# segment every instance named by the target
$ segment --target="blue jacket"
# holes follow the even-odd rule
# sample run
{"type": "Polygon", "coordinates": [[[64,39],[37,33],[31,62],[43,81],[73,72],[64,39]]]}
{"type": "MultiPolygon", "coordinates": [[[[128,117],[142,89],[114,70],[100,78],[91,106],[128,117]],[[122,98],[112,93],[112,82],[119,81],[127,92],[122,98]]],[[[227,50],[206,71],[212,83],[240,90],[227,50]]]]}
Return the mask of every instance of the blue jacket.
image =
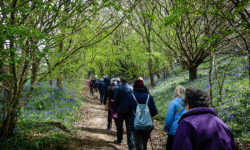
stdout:
{"type": "Polygon", "coordinates": [[[120,86],[119,87],[117,90],[115,97],[115,105],[117,109],[117,112],[120,113],[128,113],[128,104],[129,106],[128,96],[131,95],[131,94],[133,90],[133,89],[127,82],[125,83],[124,83],[120,86]]]}
{"type": "Polygon", "coordinates": [[[165,119],[165,124],[163,128],[163,130],[168,132],[169,135],[175,135],[176,131],[178,127],[178,122],[182,115],[182,114],[186,112],[185,106],[182,101],[183,99],[179,97],[176,97],[175,99],[171,101],[169,107],[167,115],[165,119]],[[180,107],[183,106],[183,108],[180,107]]]}
{"type": "MultiPolygon", "coordinates": [[[[134,125],[135,113],[133,112],[136,112],[136,108],[137,104],[132,95],[132,94],[128,97],[129,101],[129,105],[130,121],[129,123],[131,130],[134,130],[134,125]]],[[[145,89],[136,89],[133,93],[136,98],[138,103],[141,104],[145,104],[148,96],[148,93],[146,93],[145,89]]],[[[152,117],[156,115],[158,112],[157,107],[156,109],[155,103],[152,96],[150,94],[150,97],[148,103],[148,107],[152,117]]]]}

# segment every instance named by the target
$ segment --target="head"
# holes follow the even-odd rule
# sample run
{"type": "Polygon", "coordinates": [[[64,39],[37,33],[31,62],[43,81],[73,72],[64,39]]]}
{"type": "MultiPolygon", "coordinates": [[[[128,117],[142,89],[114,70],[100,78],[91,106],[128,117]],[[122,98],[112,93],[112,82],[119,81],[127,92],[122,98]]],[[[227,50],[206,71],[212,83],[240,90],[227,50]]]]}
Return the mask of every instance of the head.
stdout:
{"type": "Polygon", "coordinates": [[[95,75],[94,78],[97,79],[97,75],[95,75]]]}
{"type": "Polygon", "coordinates": [[[144,84],[142,80],[138,80],[134,81],[134,87],[133,85],[134,90],[138,89],[139,88],[144,88],[144,84]]]}
{"type": "Polygon", "coordinates": [[[137,81],[138,80],[142,80],[143,82],[143,78],[142,77],[138,77],[137,81]]]}
{"type": "Polygon", "coordinates": [[[124,78],[122,79],[121,80],[122,83],[127,83],[129,81],[125,78],[124,78]]]}
{"type": "Polygon", "coordinates": [[[199,107],[209,107],[209,102],[210,100],[209,95],[205,92],[201,90],[193,88],[187,88],[186,91],[185,95],[185,99],[183,101],[186,106],[187,111],[188,110],[193,109],[199,107]]]}
{"type": "Polygon", "coordinates": [[[117,82],[120,82],[120,78],[118,76],[116,79],[117,82]]]}
{"type": "Polygon", "coordinates": [[[116,79],[114,78],[113,77],[110,81],[110,83],[111,85],[116,82],[116,79]]]}
{"type": "Polygon", "coordinates": [[[103,77],[102,79],[101,77],[100,81],[104,81],[103,77]]]}
{"type": "Polygon", "coordinates": [[[174,95],[175,97],[179,97],[184,98],[185,96],[185,92],[186,90],[183,86],[179,85],[175,88],[174,95]]]}

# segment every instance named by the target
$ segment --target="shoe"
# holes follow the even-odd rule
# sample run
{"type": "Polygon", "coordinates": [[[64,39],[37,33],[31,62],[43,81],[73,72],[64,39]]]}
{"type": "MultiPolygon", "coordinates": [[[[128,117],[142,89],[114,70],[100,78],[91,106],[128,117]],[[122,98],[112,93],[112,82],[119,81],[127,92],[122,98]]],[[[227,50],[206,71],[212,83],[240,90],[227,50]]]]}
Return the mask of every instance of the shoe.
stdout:
{"type": "Polygon", "coordinates": [[[107,128],[106,131],[110,131],[111,128],[107,128]]]}
{"type": "Polygon", "coordinates": [[[115,140],[114,143],[120,145],[121,145],[121,141],[115,140]]]}

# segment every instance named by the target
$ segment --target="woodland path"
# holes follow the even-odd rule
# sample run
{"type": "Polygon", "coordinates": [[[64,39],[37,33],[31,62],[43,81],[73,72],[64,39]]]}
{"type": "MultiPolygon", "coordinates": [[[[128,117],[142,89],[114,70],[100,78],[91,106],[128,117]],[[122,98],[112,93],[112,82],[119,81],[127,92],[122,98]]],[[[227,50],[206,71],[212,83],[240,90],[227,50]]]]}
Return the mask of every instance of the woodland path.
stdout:
{"type": "MultiPolygon", "coordinates": [[[[116,131],[114,122],[113,120],[111,131],[106,131],[107,125],[107,111],[104,110],[104,105],[101,105],[100,102],[99,97],[98,99],[94,99],[89,93],[89,89],[86,82],[85,84],[84,82],[84,88],[82,92],[85,98],[85,102],[83,107],[81,108],[79,113],[83,116],[82,120],[79,121],[75,123],[75,127],[76,127],[78,131],[77,134],[78,139],[81,139],[81,143],[80,145],[76,144],[80,147],[81,150],[127,150],[128,148],[126,138],[126,130],[124,135],[123,136],[123,140],[121,145],[117,145],[112,142],[117,139],[116,138],[116,131]]],[[[165,149],[166,137],[166,135],[163,135],[160,125],[159,127],[156,121],[155,123],[155,129],[152,131],[151,136],[153,147],[154,150],[161,150],[165,149]]],[[[150,139],[148,142],[148,150],[152,150],[150,139]]],[[[124,125],[124,130],[125,128],[125,123],[124,125]]]]}

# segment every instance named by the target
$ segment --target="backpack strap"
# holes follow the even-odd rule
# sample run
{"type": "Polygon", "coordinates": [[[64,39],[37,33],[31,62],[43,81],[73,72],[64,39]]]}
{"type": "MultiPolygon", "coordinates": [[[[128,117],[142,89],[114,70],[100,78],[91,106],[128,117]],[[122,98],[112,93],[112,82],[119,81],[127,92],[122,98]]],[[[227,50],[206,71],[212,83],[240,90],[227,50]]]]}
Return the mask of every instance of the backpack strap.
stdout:
{"type": "Polygon", "coordinates": [[[149,99],[150,95],[148,93],[146,104],[147,106],[149,99]]]}
{"type": "MultiPolygon", "coordinates": [[[[138,106],[138,104],[137,100],[133,93],[132,92],[132,95],[138,106]]],[[[148,93],[146,104],[148,104],[149,99],[150,95],[148,93]]]]}
{"type": "Polygon", "coordinates": [[[132,92],[132,95],[138,106],[138,103],[136,99],[136,98],[132,92]]]}

